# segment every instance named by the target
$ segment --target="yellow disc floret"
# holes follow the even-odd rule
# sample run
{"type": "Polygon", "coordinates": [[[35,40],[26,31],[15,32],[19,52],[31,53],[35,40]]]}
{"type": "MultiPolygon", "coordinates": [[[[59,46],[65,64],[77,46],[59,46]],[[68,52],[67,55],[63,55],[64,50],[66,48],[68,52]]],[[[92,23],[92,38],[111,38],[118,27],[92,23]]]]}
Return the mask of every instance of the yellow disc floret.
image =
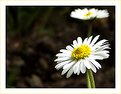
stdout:
{"type": "Polygon", "coordinates": [[[93,14],[93,13],[89,11],[89,12],[84,15],[87,17],[93,14]]]}
{"type": "Polygon", "coordinates": [[[91,52],[91,50],[89,46],[87,45],[82,45],[78,47],[73,49],[72,53],[71,57],[72,55],[72,59],[79,60],[80,59],[84,59],[84,58],[89,56],[91,52]]]}

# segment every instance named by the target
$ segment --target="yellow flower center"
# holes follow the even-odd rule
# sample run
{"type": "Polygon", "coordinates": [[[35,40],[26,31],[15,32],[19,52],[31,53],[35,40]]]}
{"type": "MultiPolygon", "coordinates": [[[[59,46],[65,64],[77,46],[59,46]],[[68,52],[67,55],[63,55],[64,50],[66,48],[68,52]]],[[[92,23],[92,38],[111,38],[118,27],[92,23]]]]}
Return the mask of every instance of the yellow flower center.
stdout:
{"type": "Polygon", "coordinates": [[[71,55],[73,59],[77,60],[81,59],[85,59],[84,58],[89,56],[91,52],[91,50],[89,46],[87,45],[82,45],[76,48],[74,48],[73,52],[72,50],[72,55],[71,55]]]}
{"type": "Polygon", "coordinates": [[[89,11],[89,12],[84,15],[87,17],[93,14],[93,13],[89,11]]]}

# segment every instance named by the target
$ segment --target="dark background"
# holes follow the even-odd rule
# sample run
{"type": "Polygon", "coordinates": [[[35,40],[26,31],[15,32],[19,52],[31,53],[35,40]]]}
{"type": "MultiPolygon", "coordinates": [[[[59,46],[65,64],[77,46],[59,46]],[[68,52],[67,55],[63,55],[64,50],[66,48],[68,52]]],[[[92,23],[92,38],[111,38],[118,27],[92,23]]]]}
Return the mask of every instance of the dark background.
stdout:
{"type": "Polygon", "coordinates": [[[100,35],[100,39],[104,38],[109,40],[110,46],[111,48],[110,53],[110,57],[107,59],[101,61],[97,61],[102,65],[102,68],[95,73],[94,74],[97,89],[98,88],[115,88],[115,7],[113,6],[102,6],[104,7],[98,6],[92,6],[94,7],[85,6],[79,7],[81,6],[75,6],[77,7],[71,6],[66,7],[64,6],[40,6],[42,7],[36,6],[26,6],[28,7],[22,6],[6,6],[6,87],[9,88],[42,88],[40,87],[49,88],[86,88],[86,81],[85,74],[81,74],[78,76],[73,74],[70,78],[66,79],[65,75],[63,76],[60,75],[62,70],[57,71],[55,68],[56,62],[54,62],[55,56],[59,51],[61,49],[72,43],[73,40],[80,36],[84,39],[87,35],[87,29],[88,29],[87,25],[85,25],[83,21],[76,19],[70,17],[70,12],[77,8],[90,8],[107,9],[109,13],[110,16],[107,18],[94,20],[96,21],[93,24],[93,33],[92,31],[93,36],[100,35]]]}

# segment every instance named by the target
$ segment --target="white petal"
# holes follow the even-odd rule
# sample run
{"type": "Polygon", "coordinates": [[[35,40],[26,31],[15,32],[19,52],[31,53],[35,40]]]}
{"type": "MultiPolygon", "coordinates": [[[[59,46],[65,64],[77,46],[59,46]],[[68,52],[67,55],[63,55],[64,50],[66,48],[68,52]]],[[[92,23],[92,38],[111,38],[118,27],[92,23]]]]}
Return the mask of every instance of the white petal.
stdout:
{"type": "Polygon", "coordinates": [[[98,69],[102,67],[101,66],[96,60],[92,59],[90,59],[91,63],[93,63],[98,69]]]}
{"type": "Polygon", "coordinates": [[[94,72],[96,73],[97,71],[94,65],[90,62],[89,61],[89,66],[90,64],[91,68],[93,71],[94,72]]]}
{"type": "Polygon", "coordinates": [[[72,61],[74,62],[69,63],[65,65],[64,65],[63,69],[69,68],[76,62],[72,61]]]}
{"type": "Polygon", "coordinates": [[[74,64],[74,63],[68,67],[64,69],[63,70],[61,74],[62,75],[64,75],[74,64]]]}
{"type": "Polygon", "coordinates": [[[61,74],[62,75],[63,75],[71,68],[67,68],[63,70],[61,74]]]}
{"type": "Polygon", "coordinates": [[[67,48],[65,49],[72,51],[73,49],[73,47],[69,45],[65,47],[67,48]]]}
{"type": "Polygon", "coordinates": [[[71,57],[71,54],[61,53],[56,54],[57,57],[71,57]]]}
{"type": "Polygon", "coordinates": [[[78,75],[79,75],[81,71],[80,67],[81,68],[80,66],[82,65],[80,64],[84,62],[81,60],[77,61],[79,62],[77,74],[78,75]]]}
{"type": "Polygon", "coordinates": [[[73,47],[77,47],[78,45],[77,41],[75,39],[73,42],[73,47]]]}
{"type": "Polygon", "coordinates": [[[79,75],[81,71],[80,70],[80,64],[82,63],[79,63],[77,74],[78,75],[79,75]]]}
{"type": "Polygon", "coordinates": [[[105,18],[109,16],[109,14],[107,10],[98,10],[97,14],[97,18],[105,18]]]}
{"type": "Polygon", "coordinates": [[[90,46],[93,46],[99,38],[100,35],[97,35],[92,41],[90,44],[90,46]]]}
{"type": "Polygon", "coordinates": [[[56,69],[60,69],[61,68],[66,64],[72,61],[70,60],[66,61],[60,63],[55,66],[56,69]]]}
{"type": "Polygon", "coordinates": [[[87,44],[87,42],[88,38],[85,38],[83,42],[83,44],[87,44]]]}
{"type": "Polygon", "coordinates": [[[101,51],[107,49],[111,49],[109,46],[109,44],[101,46],[98,48],[93,50],[97,51],[101,51]]]}
{"type": "Polygon", "coordinates": [[[90,55],[90,58],[97,60],[102,60],[105,59],[101,56],[94,55],[90,55]]]}
{"type": "Polygon", "coordinates": [[[79,37],[77,39],[78,44],[81,45],[82,43],[82,39],[83,38],[79,37]]]}
{"type": "Polygon", "coordinates": [[[80,65],[80,69],[82,73],[85,73],[86,72],[86,68],[83,61],[82,63],[81,61],[80,65]]]}
{"type": "Polygon", "coordinates": [[[73,71],[73,66],[68,72],[66,76],[66,78],[68,78],[72,75],[73,71]]]}
{"type": "Polygon", "coordinates": [[[61,61],[70,60],[70,57],[60,57],[62,58],[58,58],[53,61],[59,61],[60,62],[61,61]]]}
{"type": "Polygon", "coordinates": [[[96,43],[93,47],[93,49],[94,49],[101,46],[103,44],[108,40],[103,39],[103,40],[100,41],[96,43]]]}
{"type": "Polygon", "coordinates": [[[103,51],[96,51],[91,54],[97,55],[104,54],[108,54],[110,52],[106,50],[101,50],[103,51]]]}
{"type": "Polygon", "coordinates": [[[92,36],[88,38],[87,42],[89,45],[92,39],[92,36]]]}
{"type": "Polygon", "coordinates": [[[108,55],[109,51],[100,51],[98,52],[93,52],[92,55],[95,56],[99,56],[103,58],[104,59],[109,57],[109,53],[108,55]]]}
{"type": "Polygon", "coordinates": [[[77,75],[81,74],[80,73],[80,68],[79,70],[80,66],[80,62],[79,64],[78,71],[77,70],[77,75]]]}
{"type": "Polygon", "coordinates": [[[64,49],[62,49],[59,51],[67,54],[71,54],[71,51],[64,49]]]}
{"type": "Polygon", "coordinates": [[[89,70],[91,67],[88,60],[84,60],[84,64],[89,70]]]}
{"type": "Polygon", "coordinates": [[[109,54],[101,54],[97,56],[100,56],[104,59],[109,58],[109,54]]]}
{"type": "Polygon", "coordinates": [[[73,66],[74,74],[76,74],[78,72],[80,61],[76,62],[77,63],[73,66]]]}

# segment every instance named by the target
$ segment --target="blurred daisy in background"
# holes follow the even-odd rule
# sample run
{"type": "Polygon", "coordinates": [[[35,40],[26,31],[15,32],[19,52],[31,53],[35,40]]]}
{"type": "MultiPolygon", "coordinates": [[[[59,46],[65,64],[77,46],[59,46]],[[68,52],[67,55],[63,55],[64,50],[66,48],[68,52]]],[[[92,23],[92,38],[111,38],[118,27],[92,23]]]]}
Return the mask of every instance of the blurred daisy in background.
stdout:
{"type": "Polygon", "coordinates": [[[57,62],[57,65],[54,67],[58,70],[62,68],[63,70],[61,74],[61,75],[65,75],[63,74],[67,73],[66,77],[69,78],[73,73],[78,75],[81,73],[79,72],[84,73],[86,72],[86,69],[90,69],[94,72],[96,73],[97,71],[97,69],[101,68],[101,65],[95,60],[101,60],[105,59],[109,57],[109,51],[106,49],[110,49],[109,45],[108,40],[105,39],[101,40],[98,42],[96,41],[99,39],[99,35],[98,35],[92,39],[93,38],[92,36],[88,38],[85,38],[83,42],[81,37],[76,38],[78,39],[76,40],[74,40],[72,45],[69,45],[65,48],[67,49],[62,49],[59,51],[61,52],[56,55],[57,57],[57,59],[55,59],[55,62],[57,62]]]}
{"type": "Polygon", "coordinates": [[[93,8],[89,9],[85,8],[83,9],[75,9],[75,10],[71,12],[70,16],[73,18],[75,18],[83,20],[90,20],[96,18],[105,18],[109,16],[109,14],[107,10],[100,10],[93,8]]]}

